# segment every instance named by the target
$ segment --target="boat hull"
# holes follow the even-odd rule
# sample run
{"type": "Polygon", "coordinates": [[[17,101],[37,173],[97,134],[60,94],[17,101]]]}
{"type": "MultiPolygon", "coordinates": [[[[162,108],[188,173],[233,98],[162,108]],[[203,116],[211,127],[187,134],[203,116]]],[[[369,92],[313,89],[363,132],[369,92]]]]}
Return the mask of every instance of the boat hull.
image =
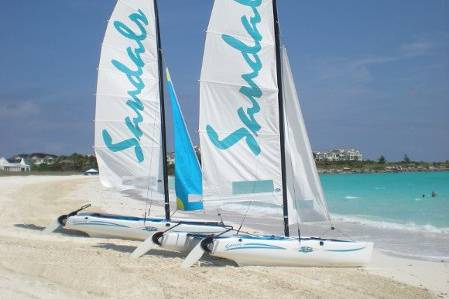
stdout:
{"type": "Polygon", "coordinates": [[[173,229],[173,232],[189,232],[205,234],[219,233],[227,229],[226,227],[216,222],[201,222],[190,220],[182,220],[182,224],[177,225],[181,220],[166,221],[162,218],[143,218],[94,213],[82,213],[68,217],[64,226],[65,229],[80,231],[85,233],[92,237],[103,238],[112,238],[132,240],[139,240],[144,241],[155,232],[160,231],[164,231],[176,225],[173,229]]]}
{"type": "MultiPolygon", "coordinates": [[[[224,235],[219,237],[211,239],[202,246],[210,255],[227,259],[234,261],[240,266],[273,266],[296,267],[361,267],[369,264],[371,258],[373,247],[373,243],[369,242],[358,242],[342,240],[326,239],[309,237],[301,238],[300,242],[297,238],[290,238],[275,236],[236,235],[231,236],[224,235]]],[[[160,246],[167,249],[179,251],[187,251],[191,249],[202,240],[205,240],[206,236],[200,236],[192,234],[170,232],[163,235],[160,246]]]]}
{"type": "Polygon", "coordinates": [[[367,242],[359,242],[313,238],[301,238],[300,242],[297,238],[269,237],[246,237],[232,236],[234,237],[221,238],[215,239],[209,246],[211,255],[232,260],[241,266],[275,266],[298,267],[312,266],[315,267],[359,267],[367,265],[370,261],[373,247],[373,243],[367,242]]]}

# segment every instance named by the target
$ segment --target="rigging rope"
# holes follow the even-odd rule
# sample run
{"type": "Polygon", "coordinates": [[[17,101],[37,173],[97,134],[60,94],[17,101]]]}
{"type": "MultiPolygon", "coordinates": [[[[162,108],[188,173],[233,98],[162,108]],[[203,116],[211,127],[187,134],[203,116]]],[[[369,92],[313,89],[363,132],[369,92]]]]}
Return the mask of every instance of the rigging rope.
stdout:
{"type": "Polygon", "coordinates": [[[249,203],[246,211],[243,218],[241,223],[238,229],[237,230],[236,234],[238,235],[245,221],[248,214],[248,212],[253,202],[254,201],[250,201],[250,203],[249,203]]]}

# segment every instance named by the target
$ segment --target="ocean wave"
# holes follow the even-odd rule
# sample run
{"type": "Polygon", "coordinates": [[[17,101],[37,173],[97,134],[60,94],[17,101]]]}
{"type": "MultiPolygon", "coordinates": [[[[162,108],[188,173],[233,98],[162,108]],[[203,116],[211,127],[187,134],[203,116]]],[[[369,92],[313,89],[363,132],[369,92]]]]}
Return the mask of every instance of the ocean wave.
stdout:
{"type": "MultiPolygon", "coordinates": [[[[437,227],[431,224],[417,224],[413,222],[401,223],[379,219],[373,219],[367,215],[344,215],[331,213],[331,218],[335,221],[358,223],[359,224],[382,229],[416,232],[440,233],[449,234],[449,227],[437,227]]],[[[248,209],[249,215],[262,215],[269,218],[276,218],[282,216],[282,210],[281,206],[265,203],[266,204],[254,203],[248,208],[248,203],[239,202],[241,203],[232,203],[222,206],[222,210],[241,214],[245,214],[248,209]]]]}
{"type": "Polygon", "coordinates": [[[356,222],[361,224],[379,228],[394,230],[402,230],[416,232],[446,233],[449,233],[449,227],[437,227],[430,224],[417,224],[413,222],[401,223],[394,222],[382,220],[374,220],[366,218],[359,216],[352,216],[336,214],[332,214],[332,218],[336,221],[352,222],[356,222]]]}
{"type": "Polygon", "coordinates": [[[357,196],[353,196],[348,195],[348,196],[343,197],[346,199],[359,199],[361,198],[357,196]]]}
{"type": "Polygon", "coordinates": [[[449,256],[440,256],[430,255],[416,254],[400,252],[395,250],[385,249],[380,249],[380,251],[387,255],[402,257],[412,259],[428,261],[439,262],[443,261],[444,262],[449,262],[449,256]]]}

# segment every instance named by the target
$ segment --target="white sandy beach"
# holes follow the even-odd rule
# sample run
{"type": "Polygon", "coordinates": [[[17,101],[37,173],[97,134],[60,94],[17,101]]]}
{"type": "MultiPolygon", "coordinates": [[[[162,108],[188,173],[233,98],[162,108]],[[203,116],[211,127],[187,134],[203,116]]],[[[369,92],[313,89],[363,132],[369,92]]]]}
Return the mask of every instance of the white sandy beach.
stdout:
{"type": "Polygon", "coordinates": [[[421,298],[448,297],[449,287],[449,264],[400,258],[386,255],[376,250],[371,265],[365,269],[288,268],[236,267],[230,262],[216,259],[205,259],[200,265],[187,270],[181,270],[180,265],[184,256],[173,252],[158,250],[135,261],[128,256],[139,242],[118,240],[98,239],[66,234],[45,235],[40,231],[57,216],[71,211],[88,202],[92,203],[93,210],[142,216],[146,203],[131,200],[117,193],[103,190],[97,177],[67,176],[30,176],[25,177],[0,177],[0,292],[0,298],[121,298],[141,296],[155,298],[182,298],[186,297],[205,298],[294,298],[302,297],[313,298],[421,298]]]}

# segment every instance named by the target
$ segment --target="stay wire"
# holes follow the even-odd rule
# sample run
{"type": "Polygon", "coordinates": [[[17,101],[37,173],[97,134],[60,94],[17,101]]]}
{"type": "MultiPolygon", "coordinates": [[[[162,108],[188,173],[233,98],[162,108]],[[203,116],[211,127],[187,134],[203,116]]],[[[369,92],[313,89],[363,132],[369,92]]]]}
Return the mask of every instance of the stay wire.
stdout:
{"type": "Polygon", "coordinates": [[[246,211],[244,215],[241,223],[238,229],[237,230],[236,234],[238,235],[245,221],[248,214],[249,210],[252,205],[253,201],[249,201],[251,202],[249,203],[246,211]]]}

